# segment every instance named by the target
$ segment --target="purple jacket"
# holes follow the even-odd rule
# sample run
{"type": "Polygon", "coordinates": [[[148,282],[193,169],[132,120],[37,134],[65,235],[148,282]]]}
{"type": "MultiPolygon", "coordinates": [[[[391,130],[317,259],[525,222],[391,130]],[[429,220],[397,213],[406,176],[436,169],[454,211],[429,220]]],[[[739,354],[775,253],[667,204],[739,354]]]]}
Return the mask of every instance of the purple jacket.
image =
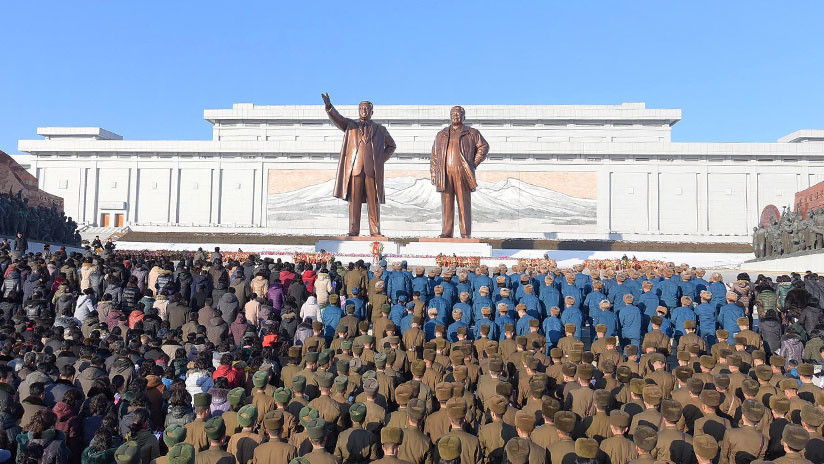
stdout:
{"type": "Polygon", "coordinates": [[[274,310],[278,313],[280,313],[285,298],[282,284],[278,281],[276,281],[271,284],[267,293],[267,297],[271,303],[274,310]]]}

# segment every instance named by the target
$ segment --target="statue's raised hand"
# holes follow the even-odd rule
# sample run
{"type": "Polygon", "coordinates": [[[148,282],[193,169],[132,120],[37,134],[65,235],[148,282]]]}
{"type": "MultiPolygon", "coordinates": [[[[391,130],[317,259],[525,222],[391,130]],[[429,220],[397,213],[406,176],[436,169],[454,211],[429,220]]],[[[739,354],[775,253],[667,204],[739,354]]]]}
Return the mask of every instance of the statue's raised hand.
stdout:
{"type": "Polygon", "coordinates": [[[325,107],[327,110],[331,108],[332,106],[332,104],[329,96],[328,93],[322,93],[321,96],[324,102],[325,106],[325,107]]]}

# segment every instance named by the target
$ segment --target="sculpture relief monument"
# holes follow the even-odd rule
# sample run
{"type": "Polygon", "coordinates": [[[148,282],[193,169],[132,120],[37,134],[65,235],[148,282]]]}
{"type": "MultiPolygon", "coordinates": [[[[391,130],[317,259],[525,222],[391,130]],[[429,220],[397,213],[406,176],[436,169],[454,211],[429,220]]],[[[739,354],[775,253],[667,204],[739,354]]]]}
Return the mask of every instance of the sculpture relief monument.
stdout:
{"type": "Polygon", "coordinates": [[[471,194],[477,187],[475,170],[485,159],[489,150],[489,145],[478,130],[464,125],[465,111],[462,106],[453,106],[450,111],[450,125],[437,133],[433,146],[430,161],[431,182],[441,194],[442,210],[442,229],[441,238],[452,238],[454,231],[454,208],[457,200],[461,236],[465,238],[471,237],[471,194]]]}
{"type": "Polygon", "coordinates": [[[385,203],[384,180],[384,164],[396,149],[395,142],[384,127],[372,121],[373,105],[368,101],[362,101],[358,108],[359,120],[354,120],[343,117],[333,106],[328,94],[321,94],[329,118],[344,134],[333,193],[335,197],[349,202],[349,236],[358,236],[360,232],[361,211],[363,203],[367,203],[370,236],[381,236],[380,225],[380,204],[385,203]]]}

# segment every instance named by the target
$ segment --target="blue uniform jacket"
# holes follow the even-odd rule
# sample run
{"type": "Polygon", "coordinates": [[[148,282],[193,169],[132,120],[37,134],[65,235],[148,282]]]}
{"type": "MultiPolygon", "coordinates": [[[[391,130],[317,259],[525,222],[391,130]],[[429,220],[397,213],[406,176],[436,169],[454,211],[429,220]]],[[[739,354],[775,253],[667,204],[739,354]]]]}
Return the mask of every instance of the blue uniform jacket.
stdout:
{"type": "Polygon", "coordinates": [[[714,282],[709,285],[708,290],[711,292],[712,296],[710,303],[714,305],[718,309],[726,303],[726,298],[727,288],[725,284],[721,282],[714,282]]]}
{"type": "Polygon", "coordinates": [[[544,321],[542,325],[546,340],[547,350],[552,347],[556,346],[557,342],[564,336],[563,324],[558,316],[549,316],[544,321]]]}
{"type": "Polygon", "coordinates": [[[600,311],[600,302],[608,298],[603,292],[593,290],[592,292],[587,295],[584,301],[584,307],[588,308],[588,313],[592,316],[595,312],[600,311]]]}
{"type": "Polygon", "coordinates": [[[729,344],[734,346],[734,337],[740,330],[737,323],[737,319],[745,316],[743,309],[739,306],[735,304],[726,304],[720,308],[717,318],[717,320],[723,329],[727,330],[729,334],[728,341],[729,344]]]}
{"type": "Polygon", "coordinates": [[[701,303],[695,308],[695,313],[698,323],[698,333],[701,337],[714,336],[716,331],[717,317],[716,308],[714,304],[710,303],[701,303]]]}
{"type": "Polygon", "coordinates": [[[515,320],[508,315],[501,316],[499,315],[494,322],[498,328],[499,341],[505,339],[505,324],[511,324],[515,325],[515,320]]]}
{"type": "Polygon", "coordinates": [[[406,295],[410,300],[412,296],[412,280],[411,276],[408,272],[401,270],[396,271],[392,271],[387,280],[387,294],[393,301],[397,301],[398,296],[402,294],[406,295]]]}
{"type": "Polygon", "coordinates": [[[551,286],[544,286],[540,291],[540,299],[542,303],[543,309],[543,314],[549,314],[551,307],[555,306],[562,307],[561,298],[561,294],[555,287],[551,286]]]}
{"type": "Polygon", "coordinates": [[[458,342],[457,333],[457,329],[460,327],[465,327],[467,330],[467,339],[472,339],[472,331],[470,331],[468,325],[460,321],[456,321],[449,325],[447,329],[447,338],[453,343],[458,342]]]}
{"type": "Polygon", "coordinates": [[[472,305],[473,309],[473,320],[479,320],[483,318],[482,311],[482,307],[489,307],[492,311],[491,318],[493,318],[496,312],[496,308],[494,303],[489,297],[485,296],[478,295],[473,301],[472,305]]]}
{"type": "Polygon", "coordinates": [[[355,308],[354,316],[363,321],[366,317],[365,304],[360,298],[356,297],[351,297],[346,300],[346,305],[354,304],[355,308]]]}
{"type": "Polygon", "coordinates": [[[406,316],[407,312],[405,306],[399,303],[394,305],[393,305],[389,313],[389,317],[395,325],[396,327],[400,327],[401,319],[406,316]]]}
{"type": "Polygon", "coordinates": [[[611,310],[604,311],[599,308],[595,313],[591,313],[593,316],[593,325],[602,324],[607,325],[606,336],[609,337],[618,335],[619,322],[616,313],[611,310]],[[595,315],[597,315],[597,321],[595,316],[595,315]]]}
{"type": "Polygon", "coordinates": [[[328,305],[321,310],[321,319],[324,325],[324,337],[328,342],[333,339],[338,325],[343,315],[340,307],[333,305],[328,305]]]}
{"type": "Polygon", "coordinates": [[[428,303],[427,308],[436,308],[438,311],[438,316],[437,318],[442,324],[447,325],[447,321],[451,319],[451,314],[448,314],[451,306],[447,300],[442,297],[435,295],[428,303]]]}
{"type": "Polygon", "coordinates": [[[428,278],[423,276],[417,277],[417,276],[412,279],[412,292],[418,291],[420,294],[420,300],[425,303],[429,301],[430,295],[430,291],[428,283],[428,278]]]}
{"type": "Polygon", "coordinates": [[[531,294],[524,294],[519,303],[526,305],[527,311],[528,314],[537,319],[542,319],[543,317],[540,301],[535,295],[530,293],[531,294]]]}
{"type": "Polygon", "coordinates": [[[664,306],[666,306],[670,309],[674,308],[680,304],[681,289],[677,283],[671,278],[669,279],[665,279],[657,283],[654,287],[657,291],[664,306]]]}
{"type": "Polygon", "coordinates": [[[561,314],[560,320],[563,324],[567,324],[571,323],[576,325],[576,329],[574,337],[581,340],[582,336],[583,316],[582,312],[577,307],[574,306],[565,308],[561,314]]]}
{"type": "MultiPolygon", "coordinates": [[[[673,337],[673,325],[669,318],[662,316],[662,323],[660,329],[660,331],[669,337],[673,337]]],[[[647,332],[653,331],[652,323],[650,322],[647,328],[647,332]]]]}
{"type": "Polygon", "coordinates": [[[475,339],[480,339],[480,330],[482,325],[487,325],[490,327],[489,338],[491,340],[498,340],[499,336],[498,327],[492,320],[485,318],[481,318],[483,319],[476,320],[474,328],[475,339]]]}
{"type": "Polygon", "coordinates": [[[516,324],[516,336],[522,336],[528,334],[530,330],[529,325],[529,321],[536,319],[528,314],[524,314],[524,316],[519,318],[516,324]]]}
{"type": "Polygon", "coordinates": [[[673,323],[674,329],[674,333],[679,336],[686,334],[684,327],[684,321],[690,320],[697,321],[696,316],[691,307],[681,306],[672,311],[671,318],[673,323]]]}
{"type": "Polygon", "coordinates": [[[634,305],[626,305],[619,310],[618,315],[619,322],[621,329],[621,336],[628,339],[641,339],[641,324],[642,322],[640,309],[634,305]]]}
{"type": "Polygon", "coordinates": [[[471,306],[467,303],[462,302],[458,302],[453,306],[453,310],[457,308],[462,310],[462,314],[461,321],[467,324],[470,324],[472,320],[472,310],[471,306]]]}

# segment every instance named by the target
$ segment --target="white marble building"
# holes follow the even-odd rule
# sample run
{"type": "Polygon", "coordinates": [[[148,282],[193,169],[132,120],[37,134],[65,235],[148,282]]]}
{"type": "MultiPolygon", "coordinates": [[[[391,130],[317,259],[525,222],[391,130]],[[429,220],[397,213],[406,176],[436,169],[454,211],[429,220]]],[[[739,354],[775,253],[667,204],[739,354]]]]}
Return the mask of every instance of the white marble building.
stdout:
{"type": "MultiPolygon", "coordinates": [[[[794,193],[824,180],[824,130],[800,130],[771,143],[672,143],[671,127],[681,119],[680,109],[648,109],[642,102],[617,105],[555,106],[491,105],[466,106],[467,122],[480,130],[490,144],[490,155],[478,170],[480,189],[472,195],[475,237],[575,238],[664,241],[746,242],[765,205],[791,205],[794,193]]],[[[213,124],[212,140],[194,141],[130,140],[98,127],[43,127],[36,130],[43,140],[20,140],[18,150],[32,154],[28,164],[43,190],[64,197],[66,213],[82,223],[98,226],[127,225],[136,230],[174,230],[303,234],[342,234],[347,230],[347,204],[330,196],[343,133],[329,122],[321,106],[260,106],[236,103],[231,109],[204,110],[204,118],[213,124]]],[[[374,119],[387,127],[399,148],[387,164],[387,204],[382,206],[382,231],[389,236],[434,236],[440,232],[440,198],[428,180],[429,156],[435,133],[447,124],[450,106],[375,106],[374,119]]],[[[342,114],[355,118],[356,106],[337,106],[342,114]]]]}

